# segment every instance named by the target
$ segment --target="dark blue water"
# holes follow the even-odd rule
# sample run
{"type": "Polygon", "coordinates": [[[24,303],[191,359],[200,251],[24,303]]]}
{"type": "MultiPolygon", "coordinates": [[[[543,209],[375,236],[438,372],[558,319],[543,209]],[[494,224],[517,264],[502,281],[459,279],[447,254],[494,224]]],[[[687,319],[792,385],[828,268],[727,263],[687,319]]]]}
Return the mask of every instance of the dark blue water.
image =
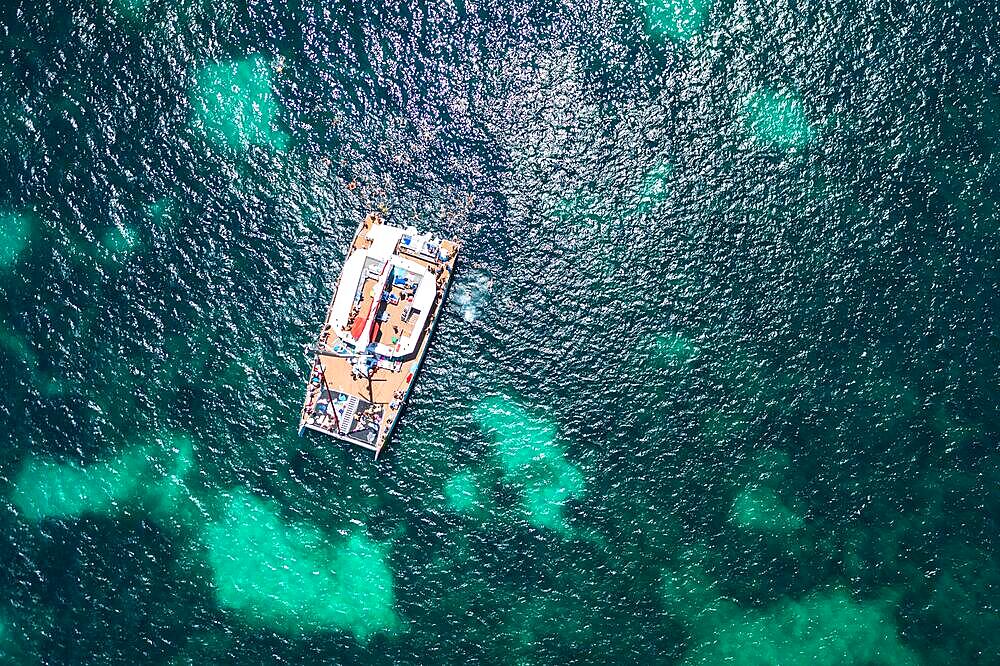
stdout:
{"type": "Polygon", "coordinates": [[[998,12],[991,2],[884,5],[845,2],[757,3],[692,0],[408,4],[132,0],[14,3],[3,8],[0,80],[0,433],[0,664],[516,663],[521,664],[1000,664],[998,335],[998,12]],[[356,223],[371,210],[460,239],[464,247],[448,304],[407,412],[385,458],[295,431],[307,364],[301,351],[315,334],[356,223]]]}

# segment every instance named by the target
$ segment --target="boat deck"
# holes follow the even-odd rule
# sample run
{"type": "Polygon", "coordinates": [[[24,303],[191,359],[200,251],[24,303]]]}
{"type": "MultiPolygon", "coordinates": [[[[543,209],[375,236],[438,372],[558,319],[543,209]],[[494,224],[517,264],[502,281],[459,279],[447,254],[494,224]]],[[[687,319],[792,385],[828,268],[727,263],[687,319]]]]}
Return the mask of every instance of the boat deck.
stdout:
{"type": "MultiPolygon", "coordinates": [[[[370,342],[392,345],[398,340],[416,333],[420,336],[412,353],[394,361],[382,359],[368,377],[356,375],[352,366],[353,351],[340,340],[335,329],[332,301],[317,342],[299,428],[309,428],[375,451],[377,457],[387,442],[409,396],[416,373],[425,354],[452,277],[459,247],[454,241],[441,240],[441,248],[447,251],[448,261],[443,262],[399,249],[396,253],[430,271],[436,278],[436,292],[422,331],[414,331],[414,316],[406,317],[407,297],[413,289],[395,284],[387,288],[388,300],[372,304],[375,279],[365,276],[360,291],[363,297],[352,312],[367,313],[370,306],[375,304],[378,330],[370,342]]],[[[378,215],[370,214],[362,223],[347,254],[371,247],[367,234],[372,225],[382,223],[378,215]]]]}

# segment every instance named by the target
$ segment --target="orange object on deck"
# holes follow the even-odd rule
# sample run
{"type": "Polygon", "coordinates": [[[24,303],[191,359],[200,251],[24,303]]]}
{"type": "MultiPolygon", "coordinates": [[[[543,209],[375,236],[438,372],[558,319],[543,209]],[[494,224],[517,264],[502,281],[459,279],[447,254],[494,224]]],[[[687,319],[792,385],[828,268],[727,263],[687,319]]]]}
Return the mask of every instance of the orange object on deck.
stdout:
{"type": "Polygon", "coordinates": [[[351,335],[355,341],[359,339],[367,323],[368,318],[371,311],[372,304],[370,302],[364,316],[359,315],[355,320],[351,330],[351,335]]]}

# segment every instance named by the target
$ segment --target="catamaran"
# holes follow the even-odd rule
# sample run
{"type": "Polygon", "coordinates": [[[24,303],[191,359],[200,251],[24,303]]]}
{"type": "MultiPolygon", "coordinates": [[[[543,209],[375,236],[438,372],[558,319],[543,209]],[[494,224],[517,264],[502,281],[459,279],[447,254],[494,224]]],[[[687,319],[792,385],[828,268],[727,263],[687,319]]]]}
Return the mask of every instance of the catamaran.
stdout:
{"type": "Polygon", "coordinates": [[[309,428],[374,451],[377,460],[391,436],[411,392],[415,377],[425,356],[451,282],[459,247],[458,243],[410,228],[387,225],[377,213],[368,214],[355,234],[318,337],[309,351],[311,366],[299,427],[300,436],[309,428]]]}

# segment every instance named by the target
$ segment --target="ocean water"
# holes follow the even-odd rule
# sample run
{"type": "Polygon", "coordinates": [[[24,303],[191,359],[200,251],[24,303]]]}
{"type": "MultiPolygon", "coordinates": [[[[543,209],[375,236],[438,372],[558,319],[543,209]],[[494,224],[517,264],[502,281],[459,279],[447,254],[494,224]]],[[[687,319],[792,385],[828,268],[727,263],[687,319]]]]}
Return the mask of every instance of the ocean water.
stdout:
{"type": "Polygon", "coordinates": [[[992,2],[758,2],[712,0],[454,1],[393,4],[300,0],[11,0],[2,8],[0,100],[0,664],[1000,664],[1000,335],[999,10],[992,2]],[[295,436],[309,341],[317,329],[355,225],[369,210],[457,237],[463,245],[452,293],[409,407],[383,460],[318,436],[295,436]]]}

